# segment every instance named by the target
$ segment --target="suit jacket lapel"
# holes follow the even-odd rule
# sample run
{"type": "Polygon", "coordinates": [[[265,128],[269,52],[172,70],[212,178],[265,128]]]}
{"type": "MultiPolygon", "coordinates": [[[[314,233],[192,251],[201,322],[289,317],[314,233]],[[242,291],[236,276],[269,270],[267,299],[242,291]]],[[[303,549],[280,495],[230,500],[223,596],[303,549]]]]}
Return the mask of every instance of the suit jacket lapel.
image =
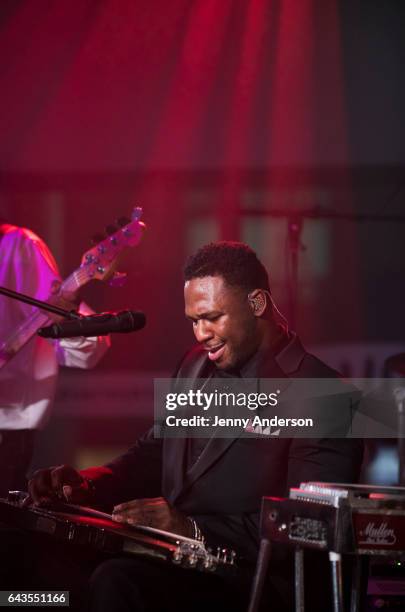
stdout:
{"type": "MultiPolygon", "coordinates": [[[[198,460],[185,475],[182,488],[177,493],[176,497],[178,497],[182,494],[204,474],[208,470],[212,467],[229,448],[235,442],[237,438],[224,438],[218,437],[220,433],[217,429],[209,440],[200,457],[198,460]]],[[[242,430],[240,434],[242,436],[242,430]]]]}
{"type": "MultiPolygon", "coordinates": [[[[163,494],[172,504],[184,487],[187,469],[188,438],[165,438],[163,448],[163,465],[170,466],[170,470],[164,470],[163,494]]],[[[208,380],[213,375],[205,374],[205,372],[208,360],[205,352],[199,347],[194,347],[182,362],[176,373],[176,381],[183,378],[196,380],[201,378],[205,375],[208,380]]]]}
{"type": "MultiPolygon", "coordinates": [[[[187,471],[183,472],[184,478],[178,478],[177,481],[179,485],[174,491],[175,500],[182,494],[219,460],[222,455],[243,435],[244,431],[241,427],[239,434],[231,438],[227,438],[221,437],[222,431],[219,426],[213,434],[213,436],[207,440],[207,444],[197,462],[187,471]]],[[[267,370],[260,375],[269,378],[286,378],[285,374],[276,361],[272,358],[267,364],[267,370]]],[[[183,444],[182,449],[183,465],[186,471],[186,458],[187,445],[186,440],[182,440],[183,444]]]]}

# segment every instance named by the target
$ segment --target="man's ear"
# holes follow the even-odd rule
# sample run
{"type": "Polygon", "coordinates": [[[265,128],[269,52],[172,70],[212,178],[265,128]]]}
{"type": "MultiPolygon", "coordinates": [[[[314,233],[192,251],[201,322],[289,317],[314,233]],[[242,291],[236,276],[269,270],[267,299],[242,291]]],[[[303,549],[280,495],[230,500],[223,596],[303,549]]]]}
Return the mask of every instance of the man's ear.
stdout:
{"type": "Polygon", "coordinates": [[[255,290],[248,294],[249,304],[255,317],[259,317],[263,315],[266,309],[267,305],[267,298],[266,294],[263,290],[259,289],[255,289],[255,290]]]}

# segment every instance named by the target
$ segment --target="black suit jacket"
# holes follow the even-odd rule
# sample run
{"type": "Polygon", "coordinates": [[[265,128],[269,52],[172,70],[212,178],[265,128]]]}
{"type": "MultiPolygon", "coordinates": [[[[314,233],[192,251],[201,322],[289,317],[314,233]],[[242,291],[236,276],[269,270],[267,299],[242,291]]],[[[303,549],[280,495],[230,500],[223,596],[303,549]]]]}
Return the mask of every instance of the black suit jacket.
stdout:
{"type": "MultiPolygon", "coordinates": [[[[155,439],[151,430],[142,437],[125,454],[103,467],[84,470],[83,474],[96,482],[96,502],[104,507],[135,498],[163,496],[180,511],[195,518],[210,545],[231,547],[253,564],[257,555],[259,533],[258,529],[261,498],[265,495],[276,496],[287,496],[290,487],[297,486],[303,481],[357,482],[362,458],[362,444],[360,440],[340,439],[291,439],[271,437],[257,438],[219,438],[214,435],[208,442],[198,462],[187,473],[187,440],[175,438],[155,439]]],[[[283,350],[275,357],[269,357],[262,365],[259,376],[271,378],[293,377],[314,378],[328,378],[339,377],[336,372],[305,351],[297,337],[293,336],[283,350]]],[[[197,347],[185,356],[175,375],[180,378],[205,378],[215,367],[201,348],[197,347]]]]}

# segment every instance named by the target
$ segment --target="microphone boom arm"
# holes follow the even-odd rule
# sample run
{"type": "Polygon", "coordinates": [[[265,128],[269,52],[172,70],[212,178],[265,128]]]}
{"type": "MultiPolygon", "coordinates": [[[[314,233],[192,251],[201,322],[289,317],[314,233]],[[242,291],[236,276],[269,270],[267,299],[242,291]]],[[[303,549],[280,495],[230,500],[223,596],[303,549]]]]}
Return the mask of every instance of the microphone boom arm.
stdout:
{"type": "Polygon", "coordinates": [[[12,299],[35,306],[45,311],[58,315],[67,319],[74,320],[78,319],[82,317],[77,311],[73,310],[70,311],[26,295],[21,293],[4,287],[0,287],[0,294],[4,295],[12,299]]]}

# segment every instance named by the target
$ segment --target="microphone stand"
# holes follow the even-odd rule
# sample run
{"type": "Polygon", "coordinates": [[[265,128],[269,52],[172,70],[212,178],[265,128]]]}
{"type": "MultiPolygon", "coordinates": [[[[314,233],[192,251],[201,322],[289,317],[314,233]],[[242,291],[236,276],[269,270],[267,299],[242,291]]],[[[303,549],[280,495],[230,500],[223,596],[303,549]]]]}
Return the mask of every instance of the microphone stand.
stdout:
{"type": "Polygon", "coordinates": [[[263,217],[281,218],[287,220],[287,238],[290,257],[290,265],[291,269],[287,283],[289,295],[289,317],[293,327],[296,326],[298,282],[299,254],[307,248],[302,244],[301,239],[304,221],[307,219],[320,219],[336,221],[357,222],[357,223],[370,222],[398,223],[405,224],[405,216],[403,215],[340,213],[328,210],[320,206],[315,206],[308,209],[287,209],[275,208],[271,209],[251,208],[240,208],[237,212],[242,217],[254,217],[258,218],[263,217]]]}
{"type": "Polygon", "coordinates": [[[394,391],[394,398],[397,410],[398,434],[397,445],[399,460],[399,465],[398,476],[399,486],[405,486],[405,387],[397,387],[394,391]]]}
{"type": "Polygon", "coordinates": [[[81,314],[74,310],[69,311],[65,309],[31,297],[21,293],[4,287],[0,287],[0,294],[4,295],[12,299],[35,306],[43,310],[60,316],[70,320],[81,319],[81,314]]]}
{"type": "Polygon", "coordinates": [[[289,281],[289,318],[292,328],[295,329],[296,325],[297,296],[298,290],[298,283],[299,255],[300,252],[306,250],[306,246],[302,243],[301,238],[303,227],[303,217],[299,215],[292,215],[288,217],[288,242],[291,261],[291,265],[289,281]]]}

